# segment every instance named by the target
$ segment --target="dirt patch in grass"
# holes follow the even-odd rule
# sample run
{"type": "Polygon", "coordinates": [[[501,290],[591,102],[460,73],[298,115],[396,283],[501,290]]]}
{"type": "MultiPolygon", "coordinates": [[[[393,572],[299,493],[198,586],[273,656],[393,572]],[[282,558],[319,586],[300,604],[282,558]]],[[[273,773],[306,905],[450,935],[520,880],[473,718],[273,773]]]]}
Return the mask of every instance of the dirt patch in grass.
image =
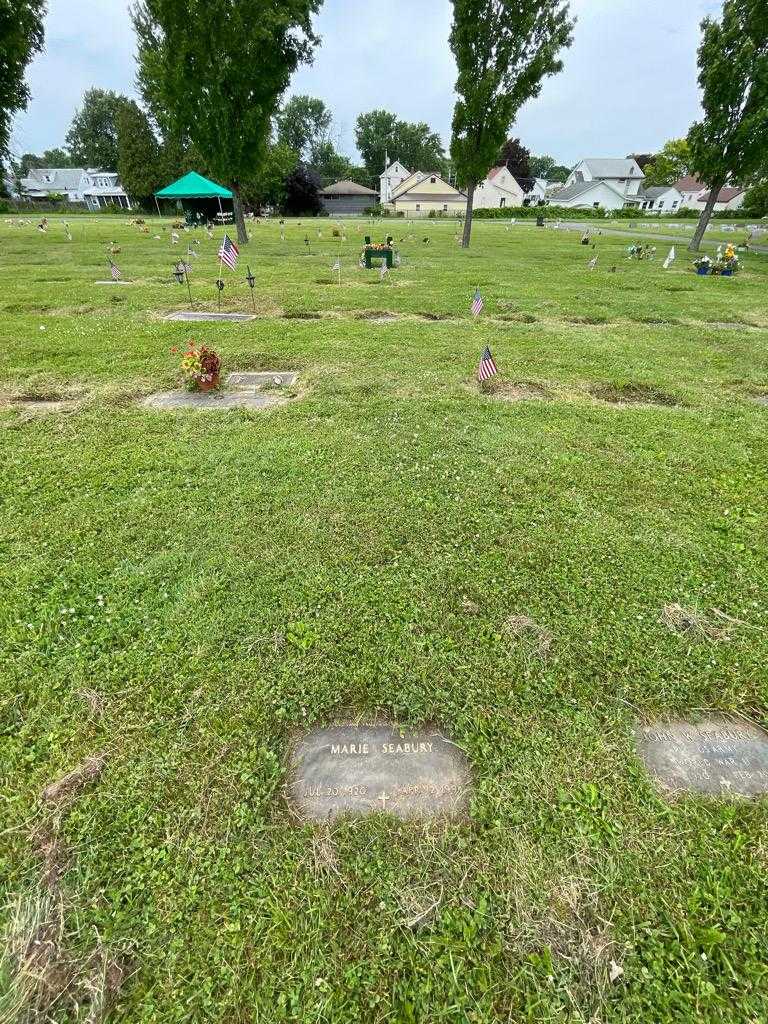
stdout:
{"type": "Polygon", "coordinates": [[[673,326],[678,325],[682,322],[674,318],[641,317],[636,317],[632,319],[636,322],[649,325],[666,326],[673,326]]]}
{"type": "Polygon", "coordinates": [[[443,321],[450,320],[453,318],[451,314],[436,313],[428,312],[417,312],[415,315],[427,321],[443,321]]]}
{"type": "Polygon", "coordinates": [[[532,381],[516,381],[495,377],[482,383],[480,387],[481,393],[488,396],[499,400],[511,402],[530,400],[548,400],[551,396],[549,391],[541,385],[532,381]]]}
{"type": "Polygon", "coordinates": [[[98,780],[106,767],[107,755],[103,751],[89,757],[80,765],[59,779],[47,785],[42,793],[42,801],[50,805],[60,806],[68,803],[86,786],[98,780]]]}
{"type": "Polygon", "coordinates": [[[756,403],[763,405],[768,406],[768,393],[758,393],[751,396],[756,403]]]}
{"type": "Polygon", "coordinates": [[[664,606],[659,620],[672,632],[690,641],[716,643],[729,641],[737,628],[746,625],[743,621],[728,615],[715,607],[705,610],[683,606],[676,602],[664,606]]]}
{"type": "Polygon", "coordinates": [[[514,641],[522,643],[531,653],[543,660],[547,657],[551,649],[554,639],[550,631],[525,614],[512,614],[506,620],[504,624],[505,631],[514,641]]]}
{"type": "Polygon", "coordinates": [[[750,325],[742,322],[728,321],[720,321],[708,320],[703,322],[709,327],[724,330],[744,330],[745,328],[749,328],[750,325]]]}
{"type": "Polygon", "coordinates": [[[76,408],[84,396],[83,392],[74,390],[65,393],[46,386],[37,387],[33,386],[14,393],[0,394],[0,409],[6,408],[13,408],[30,417],[44,414],[71,411],[76,408]]]}
{"type": "Polygon", "coordinates": [[[566,318],[566,322],[577,325],[601,325],[609,323],[610,319],[606,316],[602,315],[594,315],[590,316],[576,316],[566,318]]]}
{"type": "Polygon", "coordinates": [[[315,311],[287,311],[282,314],[284,319],[309,320],[318,320],[322,318],[320,313],[315,311]]]}
{"type": "Polygon", "coordinates": [[[49,305],[34,305],[21,302],[9,304],[5,306],[5,312],[15,314],[48,314],[53,311],[53,307],[49,305]]]}
{"type": "Polygon", "coordinates": [[[369,310],[363,310],[354,314],[354,319],[358,320],[371,321],[378,323],[389,322],[395,321],[399,318],[397,314],[389,311],[369,310]]]}
{"type": "Polygon", "coordinates": [[[604,402],[617,405],[648,404],[669,407],[679,406],[681,404],[678,399],[650,385],[636,384],[626,384],[620,385],[605,384],[593,386],[590,390],[592,396],[604,402]]]}
{"type": "Polygon", "coordinates": [[[531,324],[537,322],[537,318],[531,314],[521,313],[509,313],[507,314],[501,314],[497,316],[498,321],[531,324]]]}

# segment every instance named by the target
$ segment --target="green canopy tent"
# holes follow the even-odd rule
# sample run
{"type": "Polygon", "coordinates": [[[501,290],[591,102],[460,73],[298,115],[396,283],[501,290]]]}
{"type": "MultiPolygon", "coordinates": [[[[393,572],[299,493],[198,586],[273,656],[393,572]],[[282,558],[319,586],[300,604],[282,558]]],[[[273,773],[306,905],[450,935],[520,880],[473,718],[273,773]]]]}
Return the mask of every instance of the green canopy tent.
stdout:
{"type": "Polygon", "coordinates": [[[210,219],[210,212],[218,207],[219,212],[223,214],[222,199],[233,201],[233,193],[228,189],[210,180],[192,170],[181,178],[155,193],[157,209],[160,215],[159,199],[170,199],[181,202],[187,212],[191,209],[197,213],[201,213],[210,219]]]}

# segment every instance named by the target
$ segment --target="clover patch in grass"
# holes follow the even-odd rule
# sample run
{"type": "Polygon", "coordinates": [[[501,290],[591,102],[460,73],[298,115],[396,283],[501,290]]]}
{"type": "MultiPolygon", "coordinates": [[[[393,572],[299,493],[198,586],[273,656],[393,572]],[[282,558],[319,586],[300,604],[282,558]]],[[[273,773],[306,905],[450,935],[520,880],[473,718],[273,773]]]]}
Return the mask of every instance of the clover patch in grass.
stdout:
{"type": "Polygon", "coordinates": [[[651,385],[631,383],[617,384],[608,384],[593,385],[589,390],[592,396],[603,402],[620,406],[629,405],[656,405],[668,407],[673,407],[681,405],[679,399],[651,385]]]}
{"type": "Polygon", "coordinates": [[[537,322],[537,318],[531,314],[523,313],[506,313],[497,315],[497,319],[504,322],[508,322],[530,324],[537,322]]]}
{"type": "Polygon", "coordinates": [[[322,318],[321,312],[313,311],[286,311],[282,314],[284,319],[306,320],[318,320],[322,318]]]}

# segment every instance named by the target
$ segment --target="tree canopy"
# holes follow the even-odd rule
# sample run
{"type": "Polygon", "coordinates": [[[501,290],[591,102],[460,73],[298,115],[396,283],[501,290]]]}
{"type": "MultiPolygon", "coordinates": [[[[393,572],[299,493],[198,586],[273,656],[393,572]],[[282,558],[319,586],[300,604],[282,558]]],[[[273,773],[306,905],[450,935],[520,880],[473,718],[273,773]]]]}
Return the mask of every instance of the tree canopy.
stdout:
{"type": "Polygon", "coordinates": [[[128,98],[112,91],[93,88],[85,92],[81,105],[74,117],[65,140],[75,166],[91,167],[112,171],[117,171],[118,155],[118,120],[120,112],[132,102],[128,98]]]}
{"type": "Polygon", "coordinates": [[[118,156],[117,167],[123,187],[130,197],[141,202],[148,203],[155,192],[165,183],[163,171],[163,156],[161,148],[147,116],[134,101],[130,101],[118,112],[118,156]]]}
{"type": "Polygon", "coordinates": [[[473,196],[476,185],[492,166],[522,103],[539,94],[544,77],[561,71],[560,49],[571,44],[573,27],[567,0],[453,0],[453,21],[449,43],[457,63],[456,102],[453,116],[451,150],[459,181],[467,190],[467,206],[462,244],[468,246],[471,233],[473,196]]]}
{"type": "Polygon", "coordinates": [[[730,179],[745,180],[764,165],[768,148],[768,5],[762,0],[725,0],[720,22],[707,16],[701,23],[702,37],[698,52],[699,82],[704,117],[692,125],[688,135],[691,157],[691,169],[710,189],[710,195],[689,248],[697,251],[721,188],[730,179]]]}
{"type": "Polygon", "coordinates": [[[16,113],[26,109],[31,94],[25,80],[26,68],[33,57],[42,50],[44,41],[43,21],[46,11],[45,0],[0,0],[0,163],[8,156],[12,118],[16,113]]]}
{"type": "Polygon", "coordinates": [[[328,141],[333,116],[322,100],[306,95],[297,95],[290,98],[278,111],[275,118],[277,141],[284,144],[297,153],[300,160],[313,159],[316,149],[328,141]]]}
{"type": "Polygon", "coordinates": [[[410,170],[445,170],[446,158],[444,148],[439,136],[425,122],[413,123],[401,121],[393,114],[381,108],[359,115],[356,122],[355,141],[369,175],[377,178],[385,168],[385,159],[392,161],[397,159],[410,170]]]}
{"type": "Polygon", "coordinates": [[[661,151],[642,167],[646,177],[643,185],[650,186],[656,186],[671,185],[676,181],[690,173],[691,163],[691,150],[686,138],[670,140],[665,144],[661,151]]]}
{"type": "Polygon", "coordinates": [[[239,243],[248,243],[240,197],[240,185],[254,175],[265,158],[278,102],[299,63],[310,61],[317,40],[310,18],[319,8],[321,0],[228,0],[199,0],[181,5],[175,0],[139,0],[131,11],[138,39],[139,85],[152,112],[166,110],[174,131],[192,141],[215,178],[230,186],[235,195],[235,212],[239,243]]]}

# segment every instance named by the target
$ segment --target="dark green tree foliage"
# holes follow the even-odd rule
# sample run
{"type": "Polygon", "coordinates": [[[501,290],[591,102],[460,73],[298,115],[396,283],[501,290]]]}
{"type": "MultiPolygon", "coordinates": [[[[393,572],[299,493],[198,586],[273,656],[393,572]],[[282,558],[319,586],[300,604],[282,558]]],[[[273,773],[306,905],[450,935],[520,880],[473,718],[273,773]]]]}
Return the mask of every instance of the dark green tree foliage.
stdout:
{"type": "Polygon", "coordinates": [[[761,217],[768,216],[768,181],[758,181],[747,190],[744,204],[746,209],[755,214],[761,217]]]}
{"type": "Polygon", "coordinates": [[[298,64],[310,61],[314,45],[319,41],[312,30],[311,17],[319,8],[321,0],[190,0],[181,5],[177,0],[140,0],[131,11],[138,38],[139,85],[151,111],[165,111],[174,131],[192,142],[214,177],[234,190],[238,242],[248,244],[240,193],[241,184],[253,176],[264,159],[278,102],[298,64]]]}
{"type": "Polygon", "coordinates": [[[693,124],[688,135],[691,157],[691,169],[711,190],[689,248],[697,252],[721,188],[730,180],[747,179],[765,163],[768,146],[768,3],[764,0],[724,0],[721,22],[708,17],[701,22],[702,38],[698,51],[699,83],[702,94],[703,119],[693,124]]]}
{"type": "Polygon", "coordinates": [[[286,198],[286,181],[299,162],[297,153],[285,144],[278,142],[269,146],[264,159],[255,175],[244,182],[242,186],[242,196],[244,204],[259,213],[265,205],[277,209],[283,209],[286,198]]]}
{"type": "Polygon", "coordinates": [[[24,77],[27,66],[32,58],[43,49],[44,37],[43,21],[46,11],[44,0],[0,0],[0,161],[8,156],[12,118],[16,113],[26,109],[30,96],[24,77]]]}
{"type": "Polygon", "coordinates": [[[510,138],[503,145],[497,159],[496,166],[506,166],[509,171],[517,180],[525,192],[529,192],[533,186],[532,174],[530,164],[530,152],[523,146],[518,138],[510,138]]]}
{"type": "Polygon", "coordinates": [[[320,142],[314,149],[310,162],[310,166],[320,178],[325,185],[336,181],[349,179],[353,169],[351,162],[347,157],[337,152],[331,141],[320,142]]]}
{"type": "Polygon", "coordinates": [[[117,171],[118,153],[118,118],[121,111],[131,102],[127,98],[112,91],[93,88],[84,94],[81,108],[76,113],[65,139],[75,166],[91,167],[111,171],[117,171]]]}
{"type": "Polygon", "coordinates": [[[556,162],[553,157],[546,155],[536,156],[532,154],[529,158],[529,166],[531,175],[535,178],[538,177],[547,179],[556,162]]]}
{"type": "Polygon", "coordinates": [[[458,67],[456,90],[458,95],[453,116],[451,151],[459,181],[467,191],[467,205],[462,244],[468,247],[471,234],[473,196],[476,185],[493,165],[522,104],[539,93],[543,78],[561,71],[560,49],[571,44],[573,27],[567,0],[453,0],[454,14],[450,42],[458,67]]]}
{"type": "Polygon", "coordinates": [[[306,165],[299,163],[285,180],[285,188],[284,211],[288,216],[311,215],[321,212],[322,206],[319,196],[319,191],[321,184],[319,177],[310,169],[306,165]]]}
{"type": "Polygon", "coordinates": [[[301,160],[312,159],[317,148],[327,142],[331,126],[332,116],[322,100],[305,95],[298,95],[290,98],[277,113],[275,117],[277,140],[296,152],[301,160]]]}
{"type": "Polygon", "coordinates": [[[565,182],[569,175],[571,170],[572,169],[564,165],[555,165],[550,168],[548,173],[546,176],[549,181],[565,182]]]}
{"type": "Polygon", "coordinates": [[[355,134],[356,144],[370,177],[377,179],[384,169],[386,156],[391,161],[397,159],[410,170],[436,170],[442,173],[446,170],[445,152],[439,136],[425,122],[413,123],[400,121],[395,115],[384,110],[376,110],[357,116],[355,134]]]}
{"type": "Polygon", "coordinates": [[[163,159],[160,146],[147,116],[134,101],[130,101],[119,111],[117,124],[118,130],[118,156],[117,167],[123,187],[130,197],[146,205],[150,205],[154,192],[164,184],[163,167],[163,159]]]}

